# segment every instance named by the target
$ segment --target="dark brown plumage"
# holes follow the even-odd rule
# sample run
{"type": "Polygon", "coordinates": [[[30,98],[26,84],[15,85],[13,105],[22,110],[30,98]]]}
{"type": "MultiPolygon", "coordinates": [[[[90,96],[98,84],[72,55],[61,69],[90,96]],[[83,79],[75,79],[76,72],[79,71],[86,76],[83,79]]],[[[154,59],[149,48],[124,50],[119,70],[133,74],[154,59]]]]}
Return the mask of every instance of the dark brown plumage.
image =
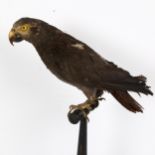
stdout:
{"type": "Polygon", "coordinates": [[[133,112],[142,112],[142,107],[129,95],[128,91],[131,91],[148,95],[154,95],[146,84],[146,78],[143,76],[138,76],[136,77],[132,76],[126,71],[118,67],[114,64],[106,60],[99,55],[95,52],[88,46],[80,41],[67,34],[52,26],[40,20],[29,18],[22,18],[15,23],[12,29],[9,34],[9,38],[11,43],[20,41],[25,40],[33,44],[41,58],[49,70],[54,74],[60,79],[68,83],[73,85],[82,90],[89,100],[93,98],[97,98],[102,95],[103,91],[105,90],[111,93],[124,107],[133,112]]]}

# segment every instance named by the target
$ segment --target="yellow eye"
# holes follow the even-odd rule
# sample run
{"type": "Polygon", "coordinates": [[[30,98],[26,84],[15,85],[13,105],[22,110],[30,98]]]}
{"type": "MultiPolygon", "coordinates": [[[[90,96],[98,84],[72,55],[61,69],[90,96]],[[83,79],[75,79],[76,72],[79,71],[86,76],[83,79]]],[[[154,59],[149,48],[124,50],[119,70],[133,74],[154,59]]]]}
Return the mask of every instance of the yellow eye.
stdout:
{"type": "Polygon", "coordinates": [[[28,30],[29,29],[29,25],[26,24],[26,25],[21,26],[21,31],[23,31],[23,32],[28,30]]]}

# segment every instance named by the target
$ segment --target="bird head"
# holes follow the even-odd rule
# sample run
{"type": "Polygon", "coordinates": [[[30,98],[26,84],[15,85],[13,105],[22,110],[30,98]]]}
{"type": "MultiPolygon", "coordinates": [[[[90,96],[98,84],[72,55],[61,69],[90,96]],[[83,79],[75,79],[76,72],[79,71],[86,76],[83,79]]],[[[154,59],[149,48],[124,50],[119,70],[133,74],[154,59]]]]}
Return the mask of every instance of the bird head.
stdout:
{"type": "Polygon", "coordinates": [[[22,18],[20,19],[14,23],[14,24],[10,32],[9,33],[9,39],[11,44],[13,45],[14,42],[20,42],[24,40],[25,40],[32,43],[36,38],[39,35],[40,31],[41,23],[43,23],[43,22],[37,19],[27,18],[22,18]]]}

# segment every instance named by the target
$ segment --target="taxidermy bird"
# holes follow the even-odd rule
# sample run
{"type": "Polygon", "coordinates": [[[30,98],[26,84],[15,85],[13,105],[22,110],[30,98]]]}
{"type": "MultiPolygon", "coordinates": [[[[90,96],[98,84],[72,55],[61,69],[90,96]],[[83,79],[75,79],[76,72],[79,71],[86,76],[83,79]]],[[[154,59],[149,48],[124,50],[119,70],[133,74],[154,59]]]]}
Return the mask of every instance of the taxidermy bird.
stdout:
{"type": "Polygon", "coordinates": [[[27,18],[21,18],[14,24],[9,34],[9,39],[11,43],[15,42],[19,42],[23,40],[27,41],[33,45],[37,51],[42,60],[49,70],[61,80],[74,86],[78,88],[86,95],[87,99],[85,102],[80,104],[76,106],[72,106],[73,109],[83,109],[100,99],[104,91],[108,92],[123,106],[130,111],[135,112],[142,112],[143,110],[142,106],[128,93],[131,92],[135,92],[139,94],[142,93],[146,95],[154,95],[151,91],[149,86],[146,85],[146,77],[142,76],[133,76],[128,72],[124,69],[120,68],[113,63],[103,58],[98,54],[91,48],[86,44],[63,32],[56,27],[52,26],[45,22],[37,19],[27,18]]]}

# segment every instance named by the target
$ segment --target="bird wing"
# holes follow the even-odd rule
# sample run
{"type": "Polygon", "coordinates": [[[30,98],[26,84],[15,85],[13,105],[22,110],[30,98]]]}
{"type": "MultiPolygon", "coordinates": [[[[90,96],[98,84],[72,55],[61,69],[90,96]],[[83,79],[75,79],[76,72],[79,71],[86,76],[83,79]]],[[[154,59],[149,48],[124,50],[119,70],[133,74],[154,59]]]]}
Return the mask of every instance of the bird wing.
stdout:
{"type": "Polygon", "coordinates": [[[111,91],[112,90],[130,90],[147,94],[151,94],[152,92],[150,91],[148,86],[146,86],[145,81],[146,83],[146,78],[142,76],[134,77],[130,75],[130,73],[125,70],[124,70],[113,63],[103,58],[94,51],[88,46],[80,41],[64,33],[62,36],[57,38],[60,39],[56,41],[58,44],[58,49],[60,49],[68,68],[68,73],[74,82],[74,84],[78,84],[83,86],[95,88],[104,89],[111,91]]]}
{"type": "Polygon", "coordinates": [[[68,58],[68,62],[73,65],[70,65],[70,66],[75,72],[75,74],[79,74],[83,75],[83,78],[87,78],[91,81],[94,81],[96,85],[101,82],[102,83],[109,83],[107,82],[114,83],[123,80],[130,76],[129,72],[126,71],[121,68],[118,67],[113,63],[103,58],[93,50],[87,45],[86,44],[81,42],[70,36],[65,34],[64,37],[63,41],[65,41],[65,49],[62,45],[64,54],[66,54],[68,58]]]}

